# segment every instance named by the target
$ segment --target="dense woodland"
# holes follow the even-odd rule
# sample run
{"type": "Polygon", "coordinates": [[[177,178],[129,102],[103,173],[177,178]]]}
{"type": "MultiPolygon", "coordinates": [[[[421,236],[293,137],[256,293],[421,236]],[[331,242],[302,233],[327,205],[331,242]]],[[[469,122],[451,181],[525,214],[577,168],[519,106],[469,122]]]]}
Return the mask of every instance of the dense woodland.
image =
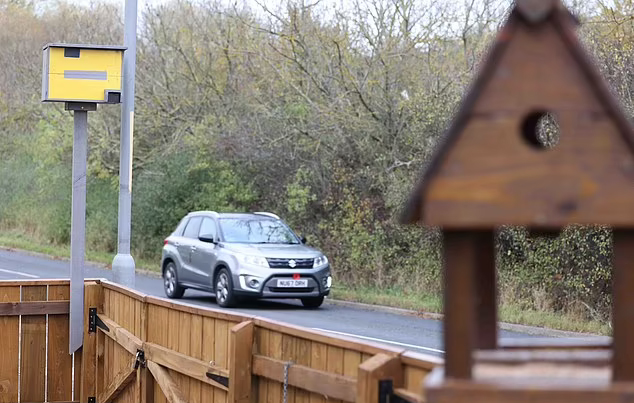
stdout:
{"type": "MultiPolygon", "coordinates": [[[[510,8],[509,0],[350,0],[339,7],[325,1],[283,0],[276,4],[255,0],[247,6],[209,1],[177,0],[140,10],[138,47],[134,147],[132,244],[134,257],[158,261],[163,239],[189,210],[244,211],[263,210],[276,212],[329,256],[338,282],[352,286],[426,293],[441,292],[439,234],[433,229],[403,227],[396,222],[404,203],[474,76],[492,38],[510,8]]],[[[78,8],[77,3],[29,0],[0,0],[0,191],[0,220],[3,228],[21,231],[44,241],[68,245],[70,231],[72,116],[59,104],[40,103],[42,45],[51,42],[123,44],[123,2],[94,2],[78,8]]],[[[498,238],[502,301],[520,302],[527,308],[578,313],[608,321],[610,302],[610,231],[599,228],[569,228],[557,239],[529,238],[521,228],[503,228],[498,238]]],[[[634,8],[633,0],[577,1],[566,3],[581,19],[580,36],[631,117],[633,108],[634,8]]],[[[89,116],[89,158],[87,238],[88,248],[116,253],[120,116],[120,105],[101,107],[89,116]]]]}

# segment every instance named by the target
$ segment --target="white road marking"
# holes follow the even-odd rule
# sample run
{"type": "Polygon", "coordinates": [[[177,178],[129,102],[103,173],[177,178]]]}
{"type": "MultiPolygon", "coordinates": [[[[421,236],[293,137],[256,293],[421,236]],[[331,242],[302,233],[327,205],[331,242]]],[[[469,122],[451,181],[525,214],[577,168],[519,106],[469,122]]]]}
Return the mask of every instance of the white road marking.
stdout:
{"type": "Polygon", "coordinates": [[[19,275],[31,278],[40,278],[40,276],[30,274],[26,273],[19,272],[6,269],[0,269],[0,272],[3,272],[8,274],[19,275]]]}
{"type": "Polygon", "coordinates": [[[442,350],[426,347],[404,343],[393,341],[376,338],[346,333],[323,329],[317,328],[311,328],[315,330],[332,333],[341,335],[346,336],[359,338],[373,341],[378,342],[393,344],[405,347],[420,349],[438,353],[444,354],[444,351],[442,350]]]}

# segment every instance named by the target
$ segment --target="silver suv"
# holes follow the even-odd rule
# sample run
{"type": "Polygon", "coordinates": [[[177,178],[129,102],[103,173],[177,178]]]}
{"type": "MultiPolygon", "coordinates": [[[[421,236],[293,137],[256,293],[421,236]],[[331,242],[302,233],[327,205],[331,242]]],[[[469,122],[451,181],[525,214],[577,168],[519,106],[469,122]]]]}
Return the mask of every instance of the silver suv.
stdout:
{"type": "Polygon", "coordinates": [[[209,291],[215,293],[218,305],[225,307],[235,306],[238,299],[253,298],[298,298],[306,308],[318,308],[330,291],[331,283],[330,265],[326,256],[318,250],[305,245],[306,240],[297,236],[282,219],[271,213],[220,213],[209,211],[190,212],[180,222],[174,232],[164,240],[161,263],[165,292],[169,298],[181,298],[187,288],[209,291]]]}

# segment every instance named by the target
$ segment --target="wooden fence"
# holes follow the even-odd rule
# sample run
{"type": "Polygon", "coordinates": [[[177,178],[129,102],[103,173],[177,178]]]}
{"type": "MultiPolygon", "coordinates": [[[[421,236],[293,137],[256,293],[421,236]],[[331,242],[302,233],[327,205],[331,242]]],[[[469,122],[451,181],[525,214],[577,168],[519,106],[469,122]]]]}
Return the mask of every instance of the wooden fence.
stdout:
{"type": "Polygon", "coordinates": [[[81,373],[81,354],[69,355],[68,325],[69,321],[69,281],[49,280],[51,281],[0,281],[0,402],[62,402],[73,401],[78,397],[77,390],[74,386],[78,384],[81,373]]]}
{"type": "Polygon", "coordinates": [[[85,290],[85,328],[83,349],[72,357],[68,353],[69,282],[65,280],[0,281],[0,402],[118,402],[302,403],[379,402],[379,381],[391,381],[394,393],[412,402],[423,402],[423,381],[432,369],[443,362],[439,358],[335,336],[248,315],[234,314],[224,310],[208,309],[148,296],[103,280],[87,280],[85,290]]]}

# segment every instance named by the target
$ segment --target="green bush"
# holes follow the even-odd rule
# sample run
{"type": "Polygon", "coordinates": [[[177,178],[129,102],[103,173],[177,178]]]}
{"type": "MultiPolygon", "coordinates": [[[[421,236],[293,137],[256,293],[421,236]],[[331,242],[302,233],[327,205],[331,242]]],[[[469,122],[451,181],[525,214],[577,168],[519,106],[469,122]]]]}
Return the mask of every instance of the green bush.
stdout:
{"type": "Polygon", "coordinates": [[[136,177],[133,193],[132,243],[138,254],[144,257],[153,258],[159,257],[163,245],[162,241],[174,230],[180,219],[190,211],[199,210],[211,210],[219,212],[247,210],[250,204],[255,200],[255,196],[248,182],[233,170],[231,164],[191,152],[181,152],[170,155],[150,165],[136,177]]]}

